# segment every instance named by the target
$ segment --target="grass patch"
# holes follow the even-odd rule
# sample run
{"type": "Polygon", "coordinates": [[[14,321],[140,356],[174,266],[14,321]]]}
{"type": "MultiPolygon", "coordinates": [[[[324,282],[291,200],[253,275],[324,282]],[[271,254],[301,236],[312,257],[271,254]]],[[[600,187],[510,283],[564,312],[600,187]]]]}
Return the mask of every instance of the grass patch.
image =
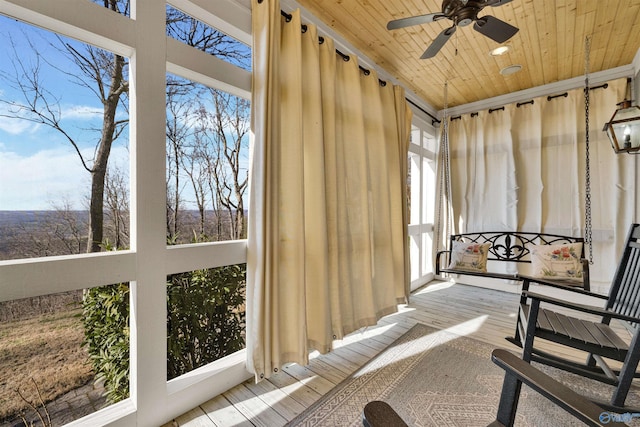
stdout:
{"type": "Polygon", "coordinates": [[[21,399],[16,390],[20,390],[27,399],[37,403],[38,399],[32,380],[37,384],[45,403],[52,401],[67,392],[83,385],[92,380],[94,376],[86,348],[82,346],[84,331],[80,315],[82,310],[78,307],[28,319],[0,323],[0,421],[15,417],[22,411],[27,409],[26,403],[21,399]]]}

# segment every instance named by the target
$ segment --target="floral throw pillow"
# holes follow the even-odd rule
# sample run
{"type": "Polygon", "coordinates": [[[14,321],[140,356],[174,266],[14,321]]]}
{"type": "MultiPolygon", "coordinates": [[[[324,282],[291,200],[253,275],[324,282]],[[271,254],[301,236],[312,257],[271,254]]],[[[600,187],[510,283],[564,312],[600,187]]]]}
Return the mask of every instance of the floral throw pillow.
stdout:
{"type": "Polygon", "coordinates": [[[542,245],[534,245],[531,249],[531,256],[533,275],[535,277],[558,280],[583,281],[583,273],[582,264],[580,258],[582,251],[582,243],[576,243],[574,244],[542,245]]]}
{"type": "Polygon", "coordinates": [[[454,241],[451,253],[451,260],[449,265],[449,269],[454,269],[471,271],[486,272],[487,270],[487,259],[490,243],[483,244],[454,241]]]}

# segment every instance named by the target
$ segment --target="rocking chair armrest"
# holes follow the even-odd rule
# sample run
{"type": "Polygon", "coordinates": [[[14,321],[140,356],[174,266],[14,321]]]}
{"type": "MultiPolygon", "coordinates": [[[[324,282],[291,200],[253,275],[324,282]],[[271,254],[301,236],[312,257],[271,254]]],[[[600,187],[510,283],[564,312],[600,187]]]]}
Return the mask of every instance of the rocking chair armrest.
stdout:
{"type": "Polygon", "coordinates": [[[599,307],[576,303],[527,291],[522,291],[522,298],[529,298],[555,305],[582,312],[619,320],[640,324],[640,318],[617,313],[613,311],[599,307]]]}
{"type": "MultiPolygon", "coordinates": [[[[498,412],[498,422],[491,425],[504,425],[509,424],[509,419],[517,408],[518,398],[506,387],[509,382],[516,380],[525,384],[587,425],[600,426],[604,424],[601,420],[601,415],[604,411],[601,407],[551,377],[517,356],[504,349],[494,349],[490,358],[496,365],[505,370],[505,380],[498,412]],[[510,392],[505,394],[505,390],[510,392]]],[[[627,424],[614,421],[606,425],[617,426],[623,426],[627,424]]],[[[518,387],[515,393],[519,393],[518,387]]]]}
{"type": "Polygon", "coordinates": [[[607,299],[608,296],[592,292],[589,290],[590,286],[586,278],[584,283],[583,288],[568,285],[568,282],[556,281],[525,275],[518,275],[518,278],[523,281],[522,290],[527,291],[531,283],[534,283],[581,294],[587,296],[602,299],[607,299]]]}

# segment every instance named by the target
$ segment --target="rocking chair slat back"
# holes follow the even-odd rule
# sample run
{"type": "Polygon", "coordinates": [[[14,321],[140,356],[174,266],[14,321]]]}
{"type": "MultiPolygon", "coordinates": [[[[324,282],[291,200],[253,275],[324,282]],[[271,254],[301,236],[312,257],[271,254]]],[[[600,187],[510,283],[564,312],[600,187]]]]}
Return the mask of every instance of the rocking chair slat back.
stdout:
{"type": "MultiPolygon", "coordinates": [[[[636,224],[629,230],[628,244],[625,248],[621,261],[614,276],[614,278],[607,307],[618,313],[640,318],[640,224],[636,224]]],[[[639,327],[635,323],[633,327],[639,327]]]]}

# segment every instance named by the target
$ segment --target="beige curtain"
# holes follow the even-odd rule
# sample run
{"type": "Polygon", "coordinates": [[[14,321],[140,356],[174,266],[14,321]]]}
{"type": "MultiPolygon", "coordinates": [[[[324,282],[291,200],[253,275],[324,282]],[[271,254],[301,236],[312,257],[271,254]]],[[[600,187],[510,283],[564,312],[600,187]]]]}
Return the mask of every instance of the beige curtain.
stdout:
{"type": "Polygon", "coordinates": [[[366,75],[360,70],[356,57],[345,60],[336,53],[332,40],[325,38],[320,44],[316,27],[308,24],[303,32],[299,11],[294,12],[289,23],[281,16],[278,0],[252,0],[254,77],[252,111],[254,140],[252,146],[247,279],[247,337],[248,365],[258,379],[267,377],[287,362],[308,363],[309,350],[330,351],[333,341],[356,329],[374,324],[383,316],[397,310],[397,303],[406,301],[408,286],[406,199],[406,173],[411,114],[400,88],[389,85],[381,86],[375,72],[366,75]]]}
{"type": "MultiPolygon", "coordinates": [[[[449,123],[449,136],[451,151],[452,203],[456,232],[500,230],[538,231],[579,236],[584,235],[585,215],[585,104],[583,88],[567,92],[566,96],[535,98],[533,104],[507,105],[502,111],[481,111],[476,115],[467,114],[449,123]]],[[[590,90],[590,162],[594,263],[590,270],[593,280],[605,283],[611,278],[618,261],[618,252],[634,217],[635,195],[635,163],[632,155],[615,155],[602,128],[625,95],[626,78],[607,83],[609,87],[590,90]]]]}

